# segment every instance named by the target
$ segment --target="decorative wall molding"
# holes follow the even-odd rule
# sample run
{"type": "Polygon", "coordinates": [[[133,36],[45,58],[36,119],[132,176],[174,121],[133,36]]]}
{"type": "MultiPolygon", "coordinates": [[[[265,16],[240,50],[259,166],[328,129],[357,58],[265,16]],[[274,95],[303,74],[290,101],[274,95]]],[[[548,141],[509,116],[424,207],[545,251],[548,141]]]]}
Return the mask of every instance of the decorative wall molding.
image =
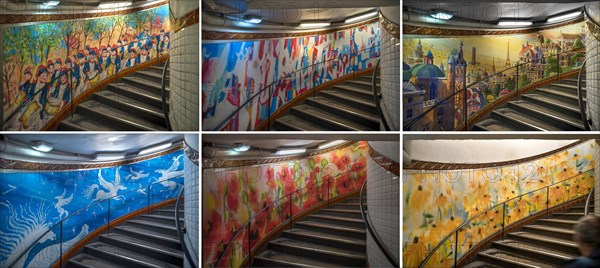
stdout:
{"type": "Polygon", "coordinates": [[[502,30],[472,30],[450,29],[444,29],[428,26],[419,26],[408,23],[403,23],[403,34],[414,35],[446,36],[474,36],[497,35],[526,34],[560,27],[578,23],[584,21],[584,17],[579,19],[549,26],[538,27],[526,29],[502,30]]]}
{"type": "Polygon", "coordinates": [[[43,163],[27,162],[18,160],[0,159],[0,165],[3,170],[25,170],[48,171],[65,171],[74,170],[91,169],[127,165],[162,156],[182,149],[184,145],[179,145],[168,150],[136,158],[113,162],[103,163],[71,163],[65,164],[43,163]]]}
{"type": "Polygon", "coordinates": [[[175,20],[175,21],[172,27],[175,33],[176,33],[185,28],[192,25],[200,23],[199,22],[200,17],[200,13],[199,8],[195,10],[190,12],[183,16],[175,20]]]}
{"type": "Polygon", "coordinates": [[[161,2],[146,6],[140,7],[135,7],[130,9],[115,11],[92,13],[64,14],[49,14],[35,15],[29,14],[25,15],[19,14],[3,14],[0,17],[0,25],[7,24],[35,23],[40,22],[59,21],[70,20],[85,19],[119,15],[131,13],[148,9],[150,9],[164,5],[169,2],[166,0],[161,2]]]}
{"type": "Polygon", "coordinates": [[[369,147],[369,154],[373,160],[385,169],[397,176],[399,176],[400,172],[400,167],[399,163],[391,159],[390,159],[376,151],[371,147],[369,147]]]}
{"type": "Polygon", "coordinates": [[[194,149],[187,144],[184,139],[184,152],[185,154],[194,164],[199,165],[199,152],[194,149]]]}
{"type": "Polygon", "coordinates": [[[369,24],[375,22],[379,20],[379,18],[376,18],[369,20],[362,23],[344,27],[320,31],[310,32],[286,33],[251,33],[229,32],[206,31],[202,31],[202,40],[252,40],[263,39],[286,38],[293,37],[310,36],[327,34],[349,29],[358,27],[369,24]]]}
{"type": "Polygon", "coordinates": [[[380,12],[379,14],[382,27],[383,28],[389,32],[389,33],[395,37],[395,38],[400,39],[400,26],[397,24],[388,19],[380,12]]]}
{"type": "Polygon", "coordinates": [[[546,157],[559,152],[566,150],[570,148],[588,141],[587,139],[582,139],[578,141],[573,143],[548,152],[525,158],[507,161],[500,162],[471,164],[467,163],[464,164],[460,163],[445,163],[425,161],[415,160],[409,164],[405,164],[403,167],[404,170],[450,170],[473,169],[477,169],[493,167],[499,167],[512,165],[529,162],[535,160],[546,157]]]}

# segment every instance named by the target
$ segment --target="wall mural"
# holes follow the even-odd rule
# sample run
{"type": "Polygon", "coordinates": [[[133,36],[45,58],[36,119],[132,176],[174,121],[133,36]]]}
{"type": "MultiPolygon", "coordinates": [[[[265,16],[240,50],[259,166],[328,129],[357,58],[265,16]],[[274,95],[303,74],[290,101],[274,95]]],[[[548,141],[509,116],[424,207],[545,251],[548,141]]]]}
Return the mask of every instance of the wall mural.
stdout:
{"type": "MultiPolygon", "coordinates": [[[[350,146],[331,152],[318,155],[310,158],[231,170],[216,169],[203,171],[203,182],[202,191],[203,201],[202,217],[203,223],[202,238],[203,242],[202,251],[204,266],[213,267],[217,259],[233,236],[251,217],[256,216],[249,233],[253,245],[262,239],[272,230],[287,219],[291,210],[294,215],[326,199],[328,193],[332,198],[360,188],[367,176],[366,157],[368,157],[368,145],[364,142],[359,142],[350,146]],[[285,196],[305,187],[309,189],[290,196],[292,202],[285,196]],[[260,211],[282,197],[279,203],[266,210],[260,211]]],[[[248,234],[245,232],[234,241],[234,245],[219,266],[240,267],[248,251],[248,234]]]]}
{"type": "Polygon", "coordinates": [[[97,169],[70,171],[42,172],[34,171],[0,172],[0,267],[7,267],[16,261],[15,267],[48,267],[59,258],[60,240],[60,226],[50,229],[55,224],[61,220],[66,219],[63,223],[63,253],[88,234],[107,223],[108,202],[105,201],[92,206],[78,214],[74,213],[101,200],[112,197],[110,205],[110,216],[111,220],[146,207],[149,196],[151,204],[176,197],[183,186],[184,167],[183,150],[175,152],[152,159],[122,166],[97,169]],[[19,255],[37,240],[47,230],[51,230],[22,258],[18,259],[19,255]],[[69,215],[75,215],[68,219],[69,215]]]}
{"type": "MultiPolygon", "coordinates": [[[[548,195],[550,207],[589,193],[594,184],[594,163],[593,155],[596,143],[591,140],[566,150],[531,162],[516,165],[472,170],[432,171],[405,171],[403,175],[403,266],[416,268],[436,245],[462,223],[478,214],[507,200],[505,220],[507,224],[512,223],[527,216],[531,213],[546,209],[546,195],[548,195]],[[530,193],[520,198],[510,199],[526,193],[530,193]],[[552,185],[546,194],[548,184],[552,185]]],[[[503,210],[500,206],[472,221],[458,236],[459,257],[486,237],[501,229],[503,210]]],[[[440,248],[429,262],[427,267],[451,267],[454,260],[454,236],[440,248]]]]}
{"type": "Polygon", "coordinates": [[[4,130],[40,130],[71,100],[108,77],[112,76],[121,71],[156,58],[162,54],[169,52],[171,31],[170,27],[168,5],[124,15],[82,20],[43,23],[27,26],[3,28],[4,41],[2,45],[4,53],[3,78],[3,94],[4,130]]]}
{"type": "MultiPolygon", "coordinates": [[[[413,35],[403,37],[403,94],[405,120],[410,120],[451,94],[462,89],[463,76],[466,76],[466,85],[476,83],[468,88],[467,113],[470,117],[495,101],[519,88],[524,87],[536,81],[555,76],[559,67],[561,73],[579,68],[585,59],[585,41],[587,37],[584,22],[562,27],[529,34],[478,37],[424,38],[413,35]],[[468,66],[466,73],[454,63],[461,52],[468,66]],[[518,72],[514,66],[523,63],[518,72]],[[415,97],[415,93],[419,93],[420,97],[415,97]],[[556,53],[561,53],[557,59],[556,53]],[[451,72],[454,67],[457,71],[451,72]]],[[[412,130],[444,130],[452,129],[461,123],[462,101],[457,101],[437,110],[420,123],[413,126],[412,130]],[[439,119],[444,123],[436,123],[439,119]]]]}
{"type": "Polygon", "coordinates": [[[380,24],[378,21],[363,26],[322,35],[241,42],[202,43],[202,96],[203,130],[213,130],[243,103],[260,90],[290,74],[313,64],[336,58],[342,59],[325,64],[320,64],[284,79],[273,87],[270,106],[268,90],[252,101],[249,107],[243,108],[238,116],[229,121],[225,127],[226,130],[253,130],[268,117],[269,106],[272,113],[296,97],[313,87],[340,77],[353,71],[353,63],[357,62],[359,71],[374,66],[380,53],[380,24]],[[314,82],[311,74],[315,75],[314,82]]]}

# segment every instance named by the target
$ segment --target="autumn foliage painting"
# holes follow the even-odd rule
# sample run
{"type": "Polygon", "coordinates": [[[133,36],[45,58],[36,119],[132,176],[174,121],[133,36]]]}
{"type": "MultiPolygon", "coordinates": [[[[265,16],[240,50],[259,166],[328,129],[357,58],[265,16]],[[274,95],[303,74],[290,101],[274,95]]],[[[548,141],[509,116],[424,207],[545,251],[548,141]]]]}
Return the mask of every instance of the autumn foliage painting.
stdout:
{"type": "Polygon", "coordinates": [[[2,48],[4,61],[2,66],[3,86],[3,130],[43,130],[53,117],[61,112],[71,100],[97,85],[103,80],[116,75],[121,71],[158,58],[169,51],[171,32],[168,5],[158,7],[128,14],[81,20],[72,20],[55,22],[39,23],[33,25],[4,28],[2,48]]]}

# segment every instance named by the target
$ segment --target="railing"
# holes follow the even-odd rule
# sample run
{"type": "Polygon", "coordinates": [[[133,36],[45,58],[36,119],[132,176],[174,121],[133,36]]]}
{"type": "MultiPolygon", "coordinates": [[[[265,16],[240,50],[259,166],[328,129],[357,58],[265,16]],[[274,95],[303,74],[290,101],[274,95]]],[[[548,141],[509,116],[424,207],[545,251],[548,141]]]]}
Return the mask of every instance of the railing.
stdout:
{"type": "MultiPolygon", "coordinates": [[[[587,20],[587,24],[589,33],[596,38],[599,42],[600,40],[600,22],[596,21],[592,15],[594,15],[595,14],[590,14],[591,7],[589,6],[594,4],[596,2],[592,2],[584,4],[584,9],[583,9],[587,20]]],[[[600,17],[600,10],[596,8],[595,12],[597,12],[596,15],[600,17]]]]}
{"type": "Polygon", "coordinates": [[[166,85],[166,75],[168,67],[170,62],[170,57],[165,63],[163,67],[161,85],[161,97],[163,110],[163,114],[165,118],[166,127],[168,130],[172,130],[170,123],[169,114],[169,104],[167,100],[166,91],[165,89],[166,85]]]}
{"type": "MultiPolygon", "coordinates": [[[[433,101],[433,106],[427,107],[424,111],[408,121],[403,127],[404,131],[425,130],[451,130],[468,129],[468,120],[481,115],[482,111],[493,103],[506,100],[510,98],[519,99],[519,90],[539,81],[554,77],[560,78],[561,74],[577,69],[581,66],[580,58],[585,57],[585,48],[579,48],[561,52],[559,47],[552,48],[553,44],[547,46],[558,52],[536,58],[532,58],[526,62],[523,62],[486,76],[481,77],[473,72],[467,77],[468,69],[466,65],[459,75],[452,75],[450,69],[447,76],[448,89],[457,88],[446,96],[433,96],[434,98],[422,102],[433,101]]],[[[438,80],[439,84],[445,80],[438,80]]]]}
{"type": "MultiPolygon", "coordinates": [[[[273,96],[274,90],[282,91],[285,90],[294,90],[293,85],[293,81],[299,81],[296,85],[299,95],[312,91],[313,97],[317,96],[316,87],[326,82],[328,69],[338,70],[337,77],[331,77],[332,80],[367,68],[361,68],[360,63],[366,64],[365,60],[359,62],[359,56],[365,54],[369,55],[366,59],[376,58],[380,56],[379,45],[375,45],[349,54],[340,54],[332,58],[303,67],[303,68],[284,75],[280,77],[275,81],[263,87],[251,96],[224,119],[215,127],[212,130],[220,131],[235,128],[232,130],[254,130],[253,123],[257,126],[267,120],[267,127],[270,131],[271,120],[271,116],[274,111],[278,109],[278,98],[273,103],[273,96]],[[263,105],[267,100],[266,116],[260,113],[262,109],[258,108],[257,118],[250,118],[248,129],[238,129],[231,125],[235,125],[240,116],[240,111],[257,107],[254,105],[263,105]],[[307,84],[306,91],[302,86],[307,84]],[[266,92],[268,95],[266,100],[264,96],[266,92]],[[308,84],[301,81],[310,81],[308,84]],[[320,71],[325,77],[321,76],[320,71]],[[323,81],[316,81],[319,79],[323,81]]],[[[281,101],[287,103],[291,101],[291,99],[281,101]]],[[[204,122],[203,125],[208,125],[204,122]]]]}
{"type": "Polygon", "coordinates": [[[591,130],[591,125],[589,120],[588,122],[586,104],[583,99],[582,84],[582,80],[583,74],[585,71],[586,64],[588,59],[586,59],[583,63],[577,78],[577,92],[579,108],[581,116],[582,121],[585,129],[587,131],[591,130]]]}
{"type": "Polygon", "coordinates": [[[589,210],[591,202],[595,189],[593,187],[591,192],[590,190],[590,192],[587,197],[586,200],[584,211],[584,215],[586,215],[590,214],[590,210],[589,210]]]}
{"type": "Polygon", "coordinates": [[[377,80],[376,79],[381,59],[380,57],[377,61],[374,72],[373,71],[372,82],[372,89],[376,106],[377,110],[378,113],[381,119],[381,121],[385,130],[386,131],[390,131],[390,128],[385,117],[381,108],[381,102],[382,96],[380,88],[379,87],[379,91],[376,85],[377,80]]]}
{"type": "Polygon", "coordinates": [[[388,248],[383,244],[382,239],[378,235],[373,228],[372,221],[371,223],[370,217],[364,210],[364,202],[363,204],[364,197],[363,193],[366,188],[367,184],[367,180],[365,180],[361,188],[359,200],[360,200],[360,210],[362,218],[370,235],[376,243],[380,250],[384,255],[390,264],[394,267],[399,267],[399,264],[397,260],[395,260],[388,248]]]}
{"type": "MultiPolygon", "coordinates": [[[[17,267],[25,267],[24,262],[17,265],[25,256],[30,256],[28,254],[41,239],[45,237],[56,229],[60,232],[59,239],[60,249],[58,259],[59,268],[63,266],[62,257],[63,259],[63,250],[68,250],[74,244],[70,242],[67,248],[63,249],[63,223],[74,221],[81,219],[89,219],[82,221],[87,225],[94,225],[88,228],[92,230],[99,228],[106,223],[106,230],[110,235],[111,221],[127,214],[121,206],[125,205],[126,201],[128,197],[135,200],[139,198],[147,199],[146,210],[150,213],[152,204],[158,201],[163,201],[168,199],[177,197],[177,192],[162,189],[154,196],[158,195],[161,200],[152,200],[152,188],[157,184],[176,183],[175,180],[182,180],[182,176],[155,182],[146,186],[122,193],[102,200],[96,201],[89,205],[76,211],[65,218],[60,220],[32,242],[8,267],[10,268],[17,267]],[[103,215],[95,214],[99,207],[102,212],[105,212],[103,204],[107,207],[105,221],[101,222],[96,218],[103,215]],[[93,210],[92,216],[87,213],[81,213],[91,210],[93,210]],[[170,191],[165,195],[160,193],[165,191],[170,191]],[[118,213],[110,213],[114,210],[118,213]]],[[[42,256],[46,258],[51,256],[42,256]]]]}
{"type": "Polygon", "coordinates": [[[297,217],[300,212],[301,206],[313,206],[326,203],[329,204],[331,198],[336,197],[334,192],[330,192],[331,186],[336,184],[331,182],[335,179],[351,179],[350,176],[356,175],[354,169],[337,175],[319,183],[314,183],[298,189],[278,198],[278,199],[267,205],[258,212],[250,217],[248,221],[238,229],[229,241],[224,245],[224,249],[217,259],[211,267],[238,267],[244,262],[251,263],[251,252],[257,241],[261,240],[260,234],[255,234],[262,223],[263,223],[270,217],[278,221],[274,226],[279,226],[285,223],[292,227],[294,216],[297,217]],[[311,197],[303,202],[303,200],[306,196],[311,197]],[[237,252],[241,246],[242,253],[237,252]],[[235,259],[242,256],[243,260],[235,259]],[[256,230],[251,229],[254,224],[256,230]],[[292,199],[296,197],[298,201],[292,199]],[[295,204],[299,207],[294,208],[295,204]]]}
{"type": "Polygon", "coordinates": [[[484,238],[501,232],[503,240],[505,232],[505,225],[513,223],[532,215],[540,213],[549,213],[550,208],[585,194],[583,187],[578,187],[580,182],[587,179],[593,184],[593,178],[588,174],[592,169],[586,171],[561,181],[551,184],[539,189],[525,193],[502,202],[483,211],[470,218],[461,224],[441,240],[429,253],[420,264],[418,268],[429,267],[434,267],[436,264],[429,264],[432,257],[443,247],[444,251],[437,261],[447,259],[453,255],[454,268],[457,265],[459,254],[462,250],[459,245],[465,247],[467,251],[472,248],[476,248],[475,244],[465,246],[459,242],[460,237],[458,233],[462,233],[462,238],[466,240],[467,235],[465,234],[476,221],[488,222],[489,224],[476,225],[480,228],[478,237],[484,238]],[[500,209],[502,209],[502,224],[497,226],[490,222],[496,220],[500,209]],[[507,206],[512,212],[507,215],[507,206]],[[545,196],[545,202],[541,202],[543,197],[541,196],[545,196]],[[581,181],[576,181],[576,179],[581,179],[581,181]],[[556,189],[551,192],[551,188],[556,189]],[[454,241],[450,240],[454,236],[454,241]],[[570,191],[574,188],[573,192],[570,191]]]}
{"type": "Polygon", "coordinates": [[[193,258],[191,254],[192,252],[187,246],[185,243],[184,239],[184,235],[186,232],[186,228],[185,226],[181,226],[179,222],[180,217],[179,216],[179,210],[182,198],[184,194],[185,188],[182,188],[177,199],[175,207],[175,218],[176,228],[179,240],[182,247],[182,249],[187,260],[190,265],[195,268],[199,266],[198,265],[195,258],[193,258]]]}
{"type": "MultiPolygon", "coordinates": [[[[141,64],[141,60],[133,65],[126,68],[126,60],[131,58],[125,57],[123,53],[127,54],[130,46],[140,43],[131,41],[115,47],[114,50],[120,51],[117,54],[120,64],[112,63],[113,74],[109,74],[109,69],[104,72],[106,67],[104,63],[100,63],[101,55],[97,55],[98,74],[92,78],[93,82],[88,80],[83,70],[85,64],[88,60],[83,64],[75,62],[71,63],[72,67],[68,70],[69,102],[61,103],[64,101],[63,96],[57,96],[57,98],[50,99],[53,107],[47,108],[50,95],[54,94],[54,91],[59,91],[55,84],[61,77],[59,69],[59,75],[53,78],[49,78],[50,82],[45,83],[44,87],[36,92],[30,97],[24,92],[19,89],[19,95],[17,98],[18,107],[14,109],[2,123],[1,128],[7,131],[7,123],[9,128],[15,128],[9,124],[16,123],[15,118],[18,114],[21,118],[21,126],[25,129],[30,128],[38,120],[42,120],[41,123],[45,125],[46,121],[42,118],[50,118],[58,114],[69,104],[71,108],[69,116],[73,116],[75,108],[73,104],[75,98],[85,92],[92,87],[111,77],[116,81],[119,76],[119,72],[141,64]],[[45,96],[39,96],[43,91],[47,91],[45,96]],[[77,81],[72,80],[79,76],[77,81]],[[44,104],[39,103],[44,99],[44,104]],[[94,83],[88,84],[85,88],[86,83],[94,83]],[[37,101],[38,95],[40,101],[37,101]]],[[[148,54],[149,59],[144,62],[158,61],[161,55],[165,53],[168,49],[161,50],[157,43],[156,50],[151,53],[149,48],[148,54]]],[[[70,54],[67,58],[73,58],[70,54]]],[[[49,77],[53,75],[48,72],[49,77]]],[[[71,53],[67,50],[67,54],[71,53]]],[[[30,86],[35,86],[35,83],[30,86]]],[[[79,59],[72,59],[76,61],[79,59]]]]}

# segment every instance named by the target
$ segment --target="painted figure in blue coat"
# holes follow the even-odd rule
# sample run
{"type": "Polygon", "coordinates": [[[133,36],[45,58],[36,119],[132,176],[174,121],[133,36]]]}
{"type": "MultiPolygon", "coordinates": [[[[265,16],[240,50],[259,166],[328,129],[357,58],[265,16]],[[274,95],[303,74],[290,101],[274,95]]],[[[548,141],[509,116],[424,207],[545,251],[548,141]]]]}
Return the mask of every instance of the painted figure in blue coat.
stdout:
{"type": "Polygon", "coordinates": [[[139,41],[139,46],[142,47],[140,46],[146,45],[150,42],[150,38],[149,31],[147,28],[144,28],[144,31],[140,33],[138,37],[139,41]]]}
{"type": "Polygon", "coordinates": [[[129,68],[134,66],[140,63],[140,58],[137,56],[136,49],[132,47],[132,48],[129,49],[130,56],[125,65],[126,68],[129,68]]]}
{"type": "Polygon", "coordinates": [[[121,69],[121,59],[117,54],[118,47],[114,44],[110,50],[110,56],[108,60],[108,62],[105,66],[108,76],[112,76],[113,75],[121,69]]]}
{"type": "Polygon", "coordinates": [[[34,93],[33,88],[33,84],[31,83],[32,73],[31,75],[32,69],[32,67],[27,67],[24,72],[25,80],[19,87],[20,93],[19,92],[20,95],[17,100],[17,104],[19,105],[32,98],[34,93]]]}
{"type": "MultiPolygon", "coordinates": [[[[45,65],[39,65],[37,73],[37,79],[34,83],[33,87],[34,95],[32,99],[33,102],[37,102],[41,107],[43,112],[46,104],[49,87],[48,84],[49,75],[48,70],[45,65]]],[[[40,119],[44,119],[44,114],[42,111],[40,114],[40,119]]]]}
{"type": "Polygon", "coordinates": [[[85,74],[88,81],[91,86],[95,85],[99,80],[100,67],[96,57],[98,53],[96,49],[92,49],[90,52],[90,59],[89,61],[85,63],[83,71],[85,74]]]}
{"type": "Polygon", "coordinates": [[[70,84],[68,81],[68,71],[70,71],[66,68],[62,68],[60,71],[59,75],[59,79],[55,88],[52,94],[53,98],[62,100],[60,108],[64,107],[64,105],[70,101],[70,93],[71,89],[70,84]]]}

